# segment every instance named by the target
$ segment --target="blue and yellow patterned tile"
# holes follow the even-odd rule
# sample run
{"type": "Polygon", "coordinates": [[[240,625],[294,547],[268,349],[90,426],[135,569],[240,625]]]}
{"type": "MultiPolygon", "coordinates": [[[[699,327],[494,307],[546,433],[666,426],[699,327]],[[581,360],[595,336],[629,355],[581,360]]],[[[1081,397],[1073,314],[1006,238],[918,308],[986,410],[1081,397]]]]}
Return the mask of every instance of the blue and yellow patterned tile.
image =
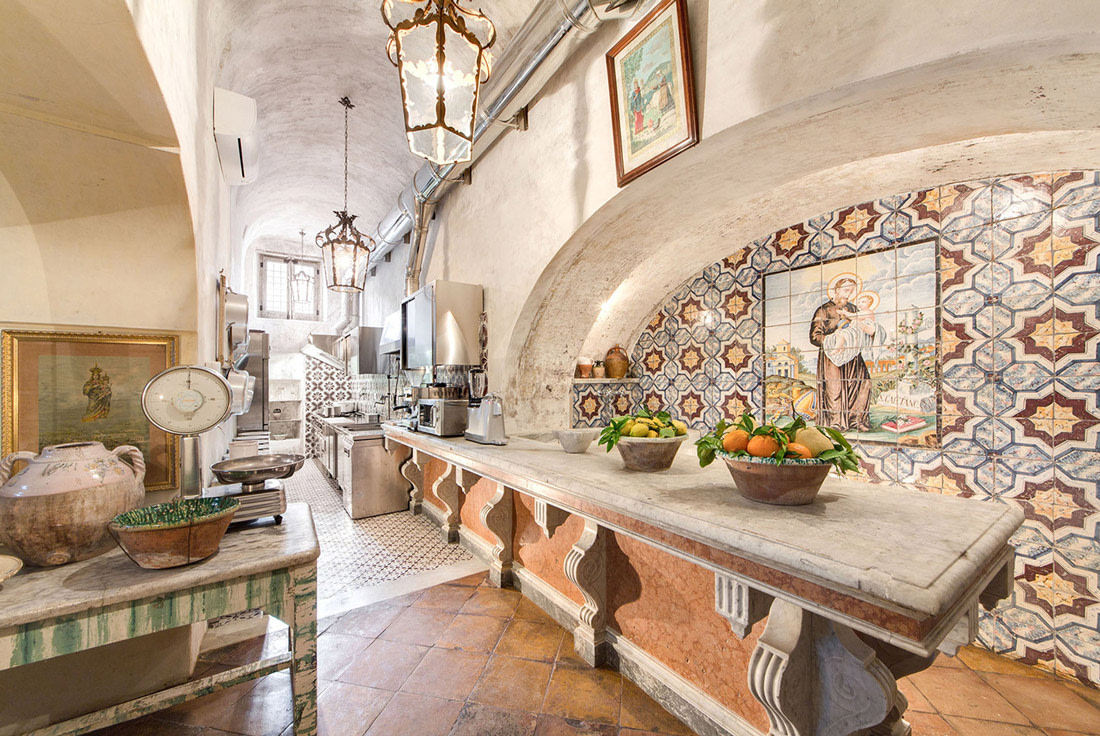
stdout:
{"type": "Polygon", "coordinates": [[[1073,172],[1056,172],[1051,175],[1052,185],[1052,201],[1054,207],[1062,207],[1100,199],[1100,171],[1075,171],[1073,172]]]}
{"type": "Polygon", "coordinates": [[[940,228],[943,233],[968,233],[989,224],[992,220],[992,182],[987,180],[979,180],[948,185],[939,187],[940,228]]]}
{"type": "Polygon", "coordinates": [[[1054,635],[1053,622],[1042,611],[1025,599],[1023,592],[1018,584],[1010,598],[1003,601],[991,612],[980,611],[979,643],[992,652],[1013,658],[1038,668],[1053,672],[1055,668],[1054,659],[1054,635]]]}
{"type": "Polygon", "coordinates": [[[1052,177],[1048,174],[1038,174],[993,179],[991,190],[992,221],[997,222],[1011,220],[1048,212],[1052,207],[1052,177]]]}
{"type": "Polygon", "coordinates": [[[834,249],[841,249],[850,252],[861,252],[869,250],[875,245],[880,247],[888,245],[891,241],[883,234],[883,227],[889,211],[880,209],[878,202],[871,201],[838,210],[833,213],[828,229],[834,240],[834,249]]]}
{"type": "Polygon", "coordinates": [[[1085,603],[1085,618],[1066,615],[1059,618],[1056,639],[1056,673],[1066,677],[1071,677],[1094,687],[1100,684],[1100,636],[1097,632],[1100,627],[1097,617],[1096,611],[1100,606],[1094,599],[1085,603]]]}

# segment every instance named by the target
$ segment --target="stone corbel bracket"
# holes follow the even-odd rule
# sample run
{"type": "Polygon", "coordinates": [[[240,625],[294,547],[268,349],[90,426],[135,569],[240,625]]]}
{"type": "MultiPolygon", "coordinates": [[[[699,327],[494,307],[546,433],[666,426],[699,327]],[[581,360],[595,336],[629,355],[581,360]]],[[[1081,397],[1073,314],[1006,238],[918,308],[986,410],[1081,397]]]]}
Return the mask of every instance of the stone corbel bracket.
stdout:
{"type": "Polygon", "coordinates": [[[766,617],[773,600],[772,596],[751,588],[733,576],[720,572],[715,572],[715,610],[729,621],[732,630],[740,639],[744,639],[756,623],[766,617]]]}
{"type": "Polygon", "coordinates": [[[490,553],[489,568],[490,581],[497,587],[506,587],[512,585],[513,546],[513,492],[502,483],[496,481],[493,493],[482,508],[479,515],[480,519],[496,540],[493,548],[490,553]]]}
{"type": "Polygon", "coordinates": [[[414,515],[422,513],[423,497],[423,486],[424,466],[428,457],[423,455],[415,448],[410,448],[410,454],[400,467],[400,475],[409,482],[410,510],[414,515]]]}
{"type": "Polygon", "coordinates": [[[464,475],[468,479],[471,474],[467,473],[454,464],[447,464],[445,471],[434,482],[432,488],[433,493],[444,505],[441,527],[441,535],[443,540],[448,543],[457,543],[459,536],[459,528],[461,524],[461,509],[465,495],[469,487],[463,487],[460,482],[464,475]]]}
{"type": "Polygon", "coordinates": [[[574,648],[579,657],[594,667],[606,662],[608,653],[608,643],[606,639],[606,594],[607,560],[606,548],[609,532],[592,519],[585,518],[583,531],[579,539],[567,554],[564,563],[564,571],[567,579],[579,589],[585,600],[578,613],[578,623],[574,631],[574,648]]]}
{"type": "Polygon", "coordinates": [[[557,529],[565,523],[569,516],[569,513],[548,503],[545,500],[535,499],[534,516],[536,523],[548,539],[552,538],[557,529]]]}

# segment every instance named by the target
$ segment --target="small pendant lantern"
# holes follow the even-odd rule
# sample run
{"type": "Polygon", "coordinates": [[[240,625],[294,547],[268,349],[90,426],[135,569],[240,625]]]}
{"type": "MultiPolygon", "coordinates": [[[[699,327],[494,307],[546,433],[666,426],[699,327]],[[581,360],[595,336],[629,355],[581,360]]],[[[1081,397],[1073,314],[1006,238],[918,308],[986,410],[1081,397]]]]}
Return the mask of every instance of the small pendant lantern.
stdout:
{"type": "Polygon", "coordinates": [[[344,177],[344,205],[342,211],[334,211],[338,221],[317,235],[316,242],[322,251],[325,277],[329,289],[338,292],[361,292],[364,288],[370,254],[377,246],[369,236],[362,235],[354,226],[355,215],[350,215],[347,210],[348,148],[348,111],[354,106],[346,96],[339,101],[344,107],[345,126],[344,177]]]}
{"type": "MultiPolygon", "coordinates": [[[[313,267],[306,268],[303,263],[297,263],[293,265],[295,271],[292,277],[292,286],[294,297],[295,304],[304,304],[312,302],[313,286],[313,267]]],[[[304,244],[305,230],[300,230],[301,244],[301,255],[305,257],[304,244]]]]}
{"type": "Polygon", "coordinates": [[[391,63],[398,67],[404,107],[406,135],[412,152],[438,165],[443,165],[470,160],[480,85],[489,79],[491,58],[488,50],[496,40],[495,26],[485,15],[462,7],[454,0],[384,0],[381,8],[384,22],[393,30],[386,47],[391,63]]]}

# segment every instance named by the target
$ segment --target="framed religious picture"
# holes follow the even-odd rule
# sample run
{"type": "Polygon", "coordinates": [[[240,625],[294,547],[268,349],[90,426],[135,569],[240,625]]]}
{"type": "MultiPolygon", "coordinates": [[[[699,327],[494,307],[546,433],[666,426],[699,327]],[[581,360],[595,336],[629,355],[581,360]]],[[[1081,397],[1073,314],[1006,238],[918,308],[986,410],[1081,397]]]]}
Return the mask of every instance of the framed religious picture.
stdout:
{"type": "Polygon", "coordinates": [[[618,183],[620,187],[697,143],[698,137],[691,56],[687,27],[686,3],[682,0],[664,0],[636,25],[606,56],[609,80],[618,183]]]}
{"type": "Polygon", "coordinates": [[[38,452],[45,446],[78,441],[99,441],[109,450],[123,444],[139,447],[147,463],[146,490],[167,490],[177,488],[178,444],[176,438],[153,426],[145,417],[141,405],[141,394],[149,379],[178,362],[178,337],[173,335],[136,335],[3,330],[2,335],[2,421],[4,454],[20,451],[38,452]]]}

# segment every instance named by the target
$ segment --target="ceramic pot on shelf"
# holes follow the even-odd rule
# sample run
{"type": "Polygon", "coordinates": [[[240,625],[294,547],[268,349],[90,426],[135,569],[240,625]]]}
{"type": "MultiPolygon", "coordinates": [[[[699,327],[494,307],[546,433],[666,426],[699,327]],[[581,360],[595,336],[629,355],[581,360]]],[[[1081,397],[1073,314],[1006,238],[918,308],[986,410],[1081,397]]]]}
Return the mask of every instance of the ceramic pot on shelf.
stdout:
{"type": "Polygon", "coordinates": [[[625,350],[617,344],[607,352],[604,363],[607,378],[612,379],[621,379],[625,377],[629,369],[629,360],[625,350]]]}
{"type": "Polygon", "coordinates": [[[139,506],[144,498],[145,461],[137,447],[122,445],[108,452],[100,442],[81,442],[48,446],[37,456],[30,452],[19,452],[6,456],[0,464],[0,540],[30,565],[53,566],[91,558],[107,551],[115,545],[107,524],[116,516],[139,506]],[[28,464],[12,476],[12,466],[21,461],[28,464]]]}

